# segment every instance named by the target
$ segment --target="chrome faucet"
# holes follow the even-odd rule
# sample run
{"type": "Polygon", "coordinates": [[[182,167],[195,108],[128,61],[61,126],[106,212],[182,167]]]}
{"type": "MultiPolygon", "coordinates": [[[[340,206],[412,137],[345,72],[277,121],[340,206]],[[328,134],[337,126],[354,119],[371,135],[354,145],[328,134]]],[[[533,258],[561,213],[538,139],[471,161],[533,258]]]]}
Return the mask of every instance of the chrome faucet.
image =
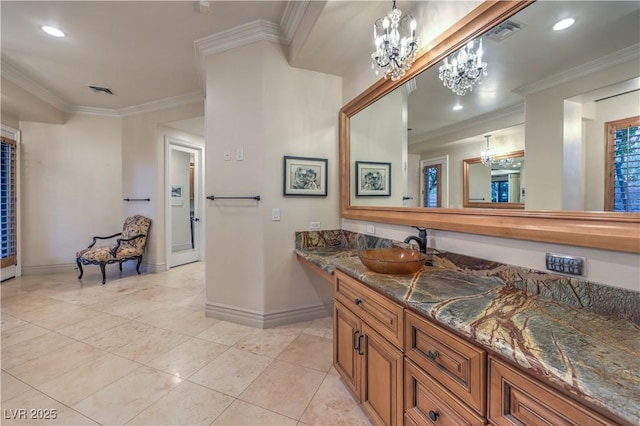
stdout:
{"type": "Polygon", "coordinates": [[[418,244],[420,252],[425,253],[426,255],[427,249],[427,232],[426,228],[421,228],[416,226],[412,226],[419,231],[417,236],[411,236],[407,237],[404,241],[405,243],[409,243],[410,241],[414,241],[418,244]]]}

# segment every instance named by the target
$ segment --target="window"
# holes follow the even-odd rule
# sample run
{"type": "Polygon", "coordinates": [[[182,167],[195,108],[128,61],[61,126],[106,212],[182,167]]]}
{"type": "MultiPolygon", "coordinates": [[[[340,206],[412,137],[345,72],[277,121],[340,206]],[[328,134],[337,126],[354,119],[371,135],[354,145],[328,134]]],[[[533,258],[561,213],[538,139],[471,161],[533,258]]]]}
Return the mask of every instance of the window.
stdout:
{"type": "Polygon", "coordinates": [[[605,210],[623,212],[640,212],[640,116],[606,123],[606,140],[605,189],[605,210]]]}
{"type": "Polygon", "coordinates": [[[16,233],[17,229],[16,224],[16,142],[10,139],[1,137],[0,167],[1,182],[0,189],[0,209],[1,213],[0,217],[1,243],[1,266],[5,267],[16,264],[16,233]]]}
{"type": "Polygon", "coordinates": [[[435,207],[441,207],[441,164],[427,165],[423,168],[424,184],[425,191],[424,202],[424,207],[434,208],[435,207]]]}
{"type": "Polygon", "coordinates": [[[509,202],[509,182],[506,180],[495,180],[497,181],[492,181],[491,186],[491,190],[492,194],[491,197],[491,201],[495,203],[498,202],[509,202]]]}

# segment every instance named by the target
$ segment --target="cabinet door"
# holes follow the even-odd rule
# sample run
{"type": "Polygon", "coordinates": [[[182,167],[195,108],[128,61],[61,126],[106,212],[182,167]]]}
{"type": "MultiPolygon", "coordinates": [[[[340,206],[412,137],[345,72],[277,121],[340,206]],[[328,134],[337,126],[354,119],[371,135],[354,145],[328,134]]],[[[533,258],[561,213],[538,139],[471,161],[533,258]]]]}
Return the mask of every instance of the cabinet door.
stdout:
{"type": "Polygon", "coordinates": [[[489,420],[496,425],[570,425],[578,426],[587,425],[609,425],[613,423],[559,393],[553,389],[526,376],[507,364],[489,356],[489,373],[490,377],[489,396],[489,420]]]}
{"type": "Polygon", "coordinates": [[[376,425],[403,425],[403,353],[365,323],[362,323],[362,330],[365,336],[362,343],[360,352],[364,354],[362,382],[362,400],[363,408],[376,425]]]}
{"type": "Polygon", "coordinates": [[[358,399],[362,400],[360,389],[360,370],[359,365],[362,357],[355,348],[357,347],[358,343],[364,340],[361,333],[360,320],[348,309],[339,302],[335,300],[334,305],[334,318],[333,325],[334,329],[333,346],[333,350],[334,366],[346,384],[358,399]]]}

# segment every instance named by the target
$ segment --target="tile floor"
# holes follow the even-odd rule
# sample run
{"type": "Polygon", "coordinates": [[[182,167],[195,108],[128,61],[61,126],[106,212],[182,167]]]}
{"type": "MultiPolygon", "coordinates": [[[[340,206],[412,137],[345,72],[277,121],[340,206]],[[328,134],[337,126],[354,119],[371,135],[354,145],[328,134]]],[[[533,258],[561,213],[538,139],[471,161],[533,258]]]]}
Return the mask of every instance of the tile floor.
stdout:
{"type": "Polygon", "coordinates": [[[101,285],[98,268],[87,267],[83,281],[77,281],[75,273],[22,277],[6,281],[1,286],[1,424],[118,425],[371,425],[332,367],[331,317],[272,329],[262,330],[204,317],[204,264],[198,263],[179,267],[163,273],[138,275],[126,269],[121,276],[114,265],[107,269],[107,285],[101,285]],[[54,413],[55,419],[42,419],[54,413]]]}

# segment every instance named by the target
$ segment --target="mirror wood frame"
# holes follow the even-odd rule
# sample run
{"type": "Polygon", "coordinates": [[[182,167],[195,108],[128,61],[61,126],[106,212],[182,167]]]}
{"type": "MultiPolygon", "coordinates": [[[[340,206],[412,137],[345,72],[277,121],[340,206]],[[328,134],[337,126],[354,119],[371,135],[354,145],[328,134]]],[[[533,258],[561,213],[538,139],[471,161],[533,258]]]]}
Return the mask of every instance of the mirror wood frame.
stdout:
{"type": "MultiPolygon", "coordinates": [[[[468,208],[487,208],[510,209],[515,209],[524,210],[524,203],[509,203],[503,202],[499,203],[493,202],[473,202],[469,201],[469,166],[473,164],[481,164],[481,157],[473,157],[475,158],[463,159],[463,207],[468,208]]],[[[520,150],[494,156],[496,160],[511,158],[525,157],[525,150],[520,150]]]]}
{"type": "Polygon", "coordinates": [[[432,229],[586,247],[634,253],[640,253],[640,215],[632,213],[561,211],[534,211],[480,208],[464,208],[460,209],[446,208],[429,209],[410,207],[375,207],[350,205],[350,190],[351,186],[349,140],[349,118],[428,68],[436,64],[474,38],[531,4],[534,0],[512,1],[491,1],[483,3],[422,49],[413,66],[402,79],[395,81],[381,79],[343,107],[339,114],[341,218],[401,225],[426,227],[432,229]]]}

